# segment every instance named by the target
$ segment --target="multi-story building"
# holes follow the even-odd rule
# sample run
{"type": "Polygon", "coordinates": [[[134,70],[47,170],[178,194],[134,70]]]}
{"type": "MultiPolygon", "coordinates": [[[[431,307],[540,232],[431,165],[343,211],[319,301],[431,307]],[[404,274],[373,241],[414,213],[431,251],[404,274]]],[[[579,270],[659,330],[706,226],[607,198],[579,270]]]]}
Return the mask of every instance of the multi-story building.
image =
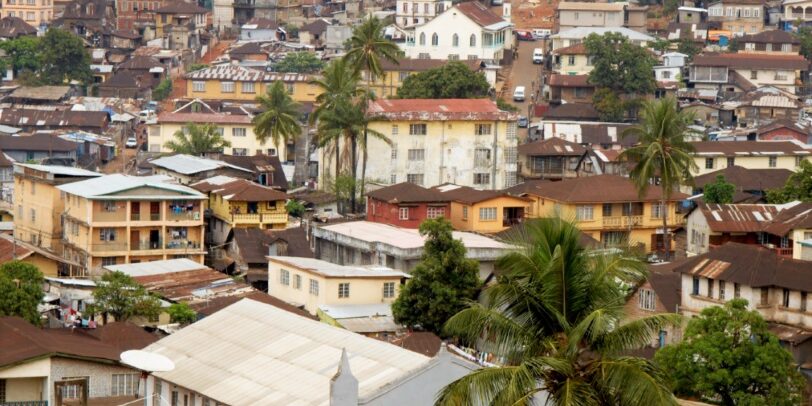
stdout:
{"type": "Polygon", "coordinates": [[[505,49],[509,49],[513,46],[514,36],[512,29],[512,24],[494,13],[487,7],[478,2],[466,2],[455,5],[426,23],[414,27],[407,31],[407,37],[405,51],[407,58],[456,60],[467,59],[478,59],[491,63],[498,63],[502,60],[505,49]]]}
{"type": "Polygon", "coordinates": [[[366,215],[366,221],[388,224],[395,226],[409,228],[418,228],[423,221],[440,217],[448,217],[450,213],[450,203],[447,196],[443,196],[434,189],[430,189],[408,182],[403,182],[366,193],[367,202],[366,215]]]}
{"type": "Polygon", "coordinates": [[[582,42],[573,45],[556,49],[552,52],[553,58],[553,63],[552,68],[556,73],[568,75],[588,75],[593,68],[592,59],[588,54],[585,46],[582,42]]]}
{"type": "Polygon", "coordinates": [[[234,14],[234,0],[213,0],[212,7],[213,27],[217,30],[224,32],[235,29],[235,27],[240,27],[240,25],[236,25],[234,14]]]}
{"type": "Polygon", "coordinates": [[[578,177],[578,165],[588,150],[578,143],[570,142],[558,137],[553,137],[546,139],[523,144],[518,147],[519,175],[522,179],[544,179],[557,180],[578,177]]]}
{"type": "Polygon", "coordinates": [[[655,40],[654,38],[643,33],[624,27],[578,27],[562,31],[550,37],[552,44],[552,50],[556,50],[560,48],[571,46],[583,42],[585,38],[591,34],[602,35],[610,32],[619,34],[627,38],[628,42],[644,47],[649,43],[655,40]]]}
{"type": "Polygon", "coordinates": [[[443,12],[452,6],[452,2],[448,0],[397,0],[396,5],[395,23],[401,27],[408,27],[416,25],[424,24],[443,12]]]}
{"type": "Polygon", "coordinates": [[[0,14],[3,17],[17,17],[23,20],[28,24],[35,27],[49,23],[54,17],[54,9],[53,0],[6,0],[2,2],[2,8],[0,8],[0,14]]]}
{"type": "Polygon", "coordinates": [[[755,53],[778,54],[785,54],[798,55],[800,50],[800,40],[794,35],[788,32],[781,30],[770,30],[752,34],[746,35],[739,39],[739,43],[743,44],[738,51],[740,53],[755,53]]]}
{"type": "Polygon", "coordinates": [[[784,13],[781,19],[783,27],[792,27],[796,22],[800,21],[805,24],[812,21],[812,0],[783,0],[782,4],[784,13]]]}
{"type": "Polygon", "coordinates": [[[64,206],[62,214],[64,257],[82,265],[82,269],[76,271],[77,276],[88,276],[103,266],[175,258],[186,258],[202,263],[205,250],[203,242],[205,229],[203,213],[206,207],[206,196],[189,187],[173,183],[171,178],[159,175],[144,177],[115,174],[59,186],[64,206]]]}
{"type": "Polygon", "coordinates": [[[548,217],[558,215],[568,219],[574,219],[579,229],[608,247],[629,245],[642,247],[646,252],[662,250],[662,235],[659,231],[663,225],[663,216],[671,227],[679,226],[682,220],[676,210],[678,201],[688,196],[674,191],[664,208],[662,204],[662,188],[655,186],[650,187],[642,197],[630,179],[614,175],[598,175],[538,184],[533,193],[526,196],[534,200],[532,209],[533,217],[548,217]]]}
{"type": "Polygon", "coordinates": [[[731,31],[733,35],[740,36],[747,34],[754,34],[764,30],[765,10],[765,0],[716,0],[709,3],[708,8],[708,21],[713,22],[720,22],[722,30],[731,31]]]}
{"type": "Polygon", "coordinates": [[[789,141],[732,141],[726,142],[702,141],[692,143],[695,151],[694,158],[697,168],[694,176],[701,175],[720,169],[736,165],[748,169],[761,169],[780,168],[794,171],[803,160],[809,160],[812,150],[798,143],[789,141]]]}
{"type": "MultiPolygon", "coordinates": [[[[240,27],[244,24],[252,19],[257,18],[267,19],[277,21],[288,21],[292,18],[298,18],[302,16],[302,0],[231,0],[233,22],[236,27],[240,27]]],[[[226,15],[225,13],[220,15],[226,15]]]]}
{"type": "MultiPolygon", "coordinates": [[[[761,234],[762,230],[783,210],[792,206],[792,204],[784,205],[762,204],[710,204],[700,203],[686,218],[686,227],[687,241],[686,250],[688,255],[698,255],[719,247],[730,241],[746,244],[762,244],[766,242],[761,234]]],[[[778,251],[779,255],[786,255],[792,252],[784,247],[785,251],[778,251]]]]}
{"type": "MultiPolygon", "coordinates": [[[[368,127],[388,137],[389,143],[370,136],[367,147],[368,153],[367,174],[389,174],[388,183],[394,184],[406,181],[426,186],[450,183],[484,189],[499,189],[511,186],[516,183],[516,153],[517,143],[516,126],[517,114],[500,110],[493,101],[486,99],[381,99],[371,103],[367,112],[373,118],[368,127]]],[[[322,149],[320,175],[322,179],[333,176],[334,166],[326,149],[322,149]]]]}
{"type": "Polygon", "coordinates": [[[175,0],[167,3],[163,6],[154,10],[156,37],[161,38],[175,31],[173,27],[187,26],[190,31],[201,33],[208,27],[208,18],[209,10],[198,6],[196,1],[175,0]]]}
{"type": "Polygon", "coordinates": [[[689,57],[688,55],[677,52],[670,52],[662,55],[661,60],[661,64],[657,66],[654,66],[655,79],[659,82],[679,82],[683,74],[682,71],[689,57]]]}
{"type": "MultiPolygon", "coordinates": [[[[632,289],[628,295],[624,310],[624,315],[629,322],[659,314],[679,312],[679,292],[681,280],[680,275],[671,271],[670,264],[654,264],[649,266],[649,272],[647,278],[632,289]]],[[[679,326],[668,326],[659,331],[649,344],[649,348],[661,348],[666,345],[677,343],[681,340],[682,335],[679,326]]]]}
{"type": "MultiPolygon", "coordinates": [[[[384,60],[381,61],[382,76],[378,78],[371,84],[371,88],[379,98],[393,98],[397,95],[397,91],[403,83],[410,75],[441,67],[447,64],[448,60],[434,59],[410,59],[404,58],[399,60],[397,64],[384,60]]],[[[495,85],[495,70],[482,68],[482,62],[476,59],[466,60],[459,61],[470,69],[473,74],[480,72],[484,73],[486,78],[491,85],[495,85]]]]}
{"type": "Polygon", "coordinates": [[[557,24],[557,32],[580,27],[620,27],[624,26],[624,13],[625,7],[624,3],[571,2],[567,1],[563,1],[558,3],[555,20],[557,24]]]}
{"type": "Polygon", "coordinates": [[[140,35],[145,35],[145,29],[150,28],[154,29],[156,25],[155,10],[159,9],[167,5],[168,0],[116,0],[116,25],[118,30],[131,31],[138,31],[140,35]]]}
{"type": "Polygon", "coordinates": [[[710,89],[731,92],[751,91],[761,86],[772,86],[794,94],[797,87],[801,85],[805,72],[809,71],[809,63],[803,56],[790,54],[724,53],[705,53],[694,56],[689,68],[689,81],[698,89],[710,89]]]}
{"type": "Polygon", "coordinates": [[[228,64],[214,66],[188,73],[185,77],[187,81],[187,92],[186,97],[190,99],[217,100],[248,101],[254,102],[258,96],[266,93],[268,88],[276,81],[282,81],[293,99],[298,102],[314,102],[321,90],[317,86],[310,83],[312,77],[307,74],[266,72],[242,67],[235,65],[228,64]]]}
{"type": "Polygon", "coordinates": [[[782,211],[768,224],[764,227],[761,238],[767,248],[775,250],[779,255],[790,256],[795,259],[812,261],[812,204],[806,202],[797,204],[782,211]]]}
{"type": "Polygon", "coordinates": [[[210,218],[209,229],[214,244],[221,244],[225,242],[233,229],[238,228],[283,229],[287,226],[288,217],[285,205],[288,196],[283,192],[245,179],[241,179],[224,176],[217,176],[192,184],[191,187],[209,195],[210,218]]]}

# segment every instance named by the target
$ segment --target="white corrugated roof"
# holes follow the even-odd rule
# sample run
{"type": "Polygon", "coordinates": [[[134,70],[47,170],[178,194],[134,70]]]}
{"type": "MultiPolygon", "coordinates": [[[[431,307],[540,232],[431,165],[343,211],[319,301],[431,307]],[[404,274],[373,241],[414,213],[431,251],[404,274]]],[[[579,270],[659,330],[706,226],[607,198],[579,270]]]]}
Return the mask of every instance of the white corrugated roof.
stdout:
{"type": "Polygon", "coordinates": [[[250,173],[251,171],[247,169],[221,161],[206,158],[183,154],[177,154],[177,155],[162,157],[149,162],[152,164],[181,174],[193,174],[211,170],[214,170],[226,167],[250,173]]]}
{"type": "Polygon", "coordinates": [[[430,358],[399,347],[293,314],[270,305],[248,299],[244,299],[148,346],[145,350],[166,356],[176,364],[174,371],[153,373],[159,378],[189,389],[218,402],[234,405],[328,405],[331,378],[336,374],[343,349],[347,351],[351,373],[358,381],[360,398],[368,396],[430,364],[430,358]]]}
{"type": "Polygon", "coordinates": [[[368,267],[340,265],[317,259],[311,258],[283,256],[268,256],[269,262],[274,262],[284,266],[285,264],[322,275],[328,277],[409,277],[408,274],[386,267],[380,266],[368,267]]]}
{"type": "Polygon", "coordinates": [[[159,175],[139,177],[120,174],[114,174],[58,186],[64,192],[90,199],[125,200],[136,198],[147,200],[161,200],[177,198],[196,200],[204,200],[206,196],[192,188],[173,183],[171,177],[159,175]],[[158,189],[168,192],[164,195],[130,195],[121,192],[144,187],[158,189]]]}
{"type": "Polygon", "coordinates": [[[653,41],[654,38],[645,34],[623,27],[579,27],[560,32],[552,36],[552,38],[577,39],[582,39],[593,33],[600,35],[603,35],[609,32],[618,33],[633,41],[653,41]]]}
{"type": "Polygon", "coordinates": [[[136,277],[172,273],[181,272],[204,269],[209,267],[186,258],[180,258],[178,259],[172,259],[147,262],[113,265],[104,266],[103,268],[112,272],[122,272],[132,277],[136,277]]]}
{"type": "Polygon", "coordinates": [[[28,164],[17,163],[16,165],[27,168],[56,175],[73,176],[102,176],[103,174],[79,168],[74,167],[50,165],[28,164]]]}
{"type": "Polygon", "coordinates": [[[332,318],[337,320],[339,319],[378,316],[391,316],[393,315],[390,304],[380,303],[382,304],[369,304],[347,305],[320,305],[319,309],[324,312],[332,318]]]}
{"type": "MultiPolygon", "coordinates": [[[[370,242],[382,242],[403,249],[423,248],[426,239],[416,229],[401,228],[384,224],[366,221],[355,221],[342,223],[321,227],[322,229],[370,242]]],[[[479,248],[512,249],[512,246],[475,233],[453,231],[453,237],[462,241],[466,248],[479,248]]]]}

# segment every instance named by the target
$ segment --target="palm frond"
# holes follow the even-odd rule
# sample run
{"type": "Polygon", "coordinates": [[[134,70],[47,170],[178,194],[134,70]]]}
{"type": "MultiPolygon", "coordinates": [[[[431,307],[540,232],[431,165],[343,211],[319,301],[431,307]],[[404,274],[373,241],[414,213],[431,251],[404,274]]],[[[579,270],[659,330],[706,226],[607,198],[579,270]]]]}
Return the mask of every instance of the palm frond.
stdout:
{"type": "Polygon", "coordinates": [[[682,315],[668,313],[666,314],[657,314],[627,322],[607,333],[602,335],[593,345],[594,349],[604,354],[616,354],[621,352],[643,348],[644,346],[649,345],[659,332],[668,327],[680,327],[682,320],[682,315]]]}
{"type": "Polygon", "coordinates": [[[664,382],[668,382],[664,372],[651,362],[644,359],[632,357],[619,357],[617,358],[605,358],[596,363],[593,372],[597,385],[617,398],[617,404],[632,406],[671,405],[677,405],[676,399],[664,382]]]}

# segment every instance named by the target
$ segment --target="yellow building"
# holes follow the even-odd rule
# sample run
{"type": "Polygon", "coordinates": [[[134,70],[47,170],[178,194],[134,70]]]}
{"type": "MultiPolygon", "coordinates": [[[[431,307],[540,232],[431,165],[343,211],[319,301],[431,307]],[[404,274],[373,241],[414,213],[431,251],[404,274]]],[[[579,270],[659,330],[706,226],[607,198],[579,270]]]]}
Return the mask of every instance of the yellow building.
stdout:
{"type": "Polygon", "coordinates": [[[650,187],[646,194],[641,198],[631,181],[627,178],[614,175],[598,175],[564,180],[557,182],[536,182],[534,186],[525,188],[520,194],[533,200],[527,217],[550,217],[558,215],[565,219],[574,221],[583,233],[599,241],[606,247],[628,245],[642,247],[646,252],[655,251],[662,245],[661,233],[663,216],[667,216],[669,228],[683,224],[683,219],[676,211],[678,201],[688,196],[675,192],[665,208],[661,204],[661,188],[654,186],[650,187]]]}
{"type": "Polygon", "coordinates": [[[287,228],[288,217],[285,206],[288,197],[286,193],[248,180],[222,176],[217,176],[192,184],[192,188],[209,195],[209,204],[211,216],[209,230],[212,235],[213,244],[221,244],[226,242],[232,229],[237,228],[281,229],[287,228]]]}
{"type": "Polygon", "coordinates": [[[450,208],[449,219],[455,230],[485,233],[497,233],[521,222],[525,217],[527,210],[532,202],[531,198],[513,196],[501,191],[480,190],[451,184],[447,184],[432,188],[448,201],[450,208]]]}
{"type": "Polygon", "coordinates": [[[593,68],[592,59],[588,56],[585,45],[581,43],[557,49],[553,53],[554,62],[553,63],[553,69],[556,73],[568,75],[588,75],[593,68]]]}
{"type": "Polygon", "coordinates": [[[197,5],[197,2],[186,1],[182,0],[167,1],[165,5],[155,11],[156,38],[163,38],[165,34],[171,31],[168,26],[189,25],[195,30],[203,31],[208,25],[207,18],[208,10],[197,5]]]}
{"type": "Polygon", "coordinates": [[[282,81],[285,85],[288,92],[295,101],[312,103],[321,92],[320,88],[310,83],[312,76],[298,73],[278,73],[246,68],[237,65],[225,64],[194,71],[186,74],[186,97],[192,99],[197,98],[205,100],[230,100],[255,101],[257,96],[265,94],[270,85],[277,81],[282,81]]]}
{"type": "Polygon", "coordinates": [[[403,272],[380,266],[371,266],[367,267],[339,265],[317,259],[298,257],[274,256],[268,258],[268,294],[296,306],[301,306],[311,314],[316,315],[320,305],[356,305],[392,303],[399,294],[401,287],[408,275],[403,272]]]}
{"type": "MultiPolygon", "coordinates": [[[[397,91],[403,83],[407,77],[413,74],[427,71],[431,69],[439,68],[449,63],[449,60],[437,59],[416,59],[404,58],[399,60],[397,64],[392,63],[387,60],[381,60],[381,68],[384,74],[372,83],[371,88],[378,98],[390,98],[397,96],[397,91]]],[[[482,61],[477,59],[474,60],[463,60],[458,61],[470,68],[472,72],[479,72],[483,70],[481,67],[482,61]]]]}
{"type": "Polygon", "coordinates": [[[115,174],[59,186],[65,206],[62,218],[64,225],[63,239],[64,257],[80,264],[81,268],[72,270],[74,276],[84,277],[99,270],[103,266],[177,258],[188,258],[201,264],[205,253],[204,240],[204,215],[206,196],[191,188],[170,182],[171,178],[164,176],[139,177],[115,174]]]}
{"type": "Polygon", "coordinates": [[[5,17],[16,17],[21,19],[31,26],[36,27],[51,22],[54,12],[53,0],[4,0],[0,12],[0,16],[5,17]]]}
{"type": "Polygon", "coordinates": [[[777,168],[795,171],[802,160],[809,160],[812,153],[812,149],[806,147],[790,141],[734,141],[726,142],[705,141],[692,143],[695,150],[694,157],[697,168],[694,177],[732,166],[738,166],[748,169],[772,169],[777,168]]]}

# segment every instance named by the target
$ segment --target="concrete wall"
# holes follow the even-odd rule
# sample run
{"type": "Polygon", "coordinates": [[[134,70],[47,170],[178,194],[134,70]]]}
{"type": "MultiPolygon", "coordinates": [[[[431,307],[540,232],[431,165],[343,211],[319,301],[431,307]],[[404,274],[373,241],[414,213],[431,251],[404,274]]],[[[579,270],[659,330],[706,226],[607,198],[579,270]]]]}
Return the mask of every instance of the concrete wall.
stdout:
{"type": "MultiPolygon", "coordinates": [[[[743,167],[747,169],[765,169],[774,168],[787,169],[793,171],[797,169],[799,163],[794,155],[772,155],[776,160],[776,165],[772,167],[769,164],[770,160],[770,156],[761,155],[763,156],[731,156],[735,158],[734,165],[743,167]]],[[[697,176],[716,171],[727,167],[727,156],[712,156],[698,155],[693,158],[698,168],[693,175],[697,176]],[[711,160],[712,164],[711,168],[706,167],[706,161],[711,160]]],[[[812,161],[808,156],[800,156],[804,159],[812,161]]]]}
{"type": "MultiPolygon", "coordinates": [[[[231,147],[225,147],[223,152],[227,155],[235,155],[235,149],[243,149],[247,151],[246,155],[255,155],[261,152],[265,154],[273,155],[269,149],[275,149],[276,154],[282,159],[287,156],[287,146],[283,141],[276,145],[271,141],[261,142],[257,141],[253,126],[248,122],[241,124],[217,124],[218,128],[222,128],[224,139],[231,143],[231,147]],[[243,129],[245,132],[245,136],[235,136],[234,129],[243,129]]],[[[186,123],[160,123],[149,126],[148,141],[148,147],[150,152],[157,152],[168,153],[172,151],[165,147],[166,142],[174,139],[174,134],[178,131],[182,130],[186,123]]]]}
{"type": "Polygon", "coordinates": [[[584,27],[621,27],[624,23],[624,15],[623,6],[619,6],[619,10],[559,10],[559,31],[564,31],[575,28],[584,27]]]}
{"type": "MultiPolygon", "coordinates": [[[[659,314],[670,313],[657,295],[650,283],[646,280],[629,298],[624,306],[624,313],[626,316],[625,322],[630,322],[659,314]],[[645,309],[640,305],[640,296],[644,291],[654,292],[655,298],[655,310],[645,309]]],[[[666,345],[672,344],[681,341],[682,336],[680,328],[669,327],[663,330],[665,332],[664,343],[666,345]]],[[[654,348],[660,348],[659,335],[653,335],[650,342],[650,346],[654,348]]]]}
{"type": "Polygon", "coordinates": [[[407,57],[412,58],[420,58],[422,53],[432,59],[451,59],[449,55],[456,55],[457,59],[481,59],[488,62],[497,62],[501,60],[505,49],[510,49],[513,44],[514,36],[509,26],[492,34],[499,40],[494,40],[491,45],[485,45],[484,40],[486,33],[482,28],[456,9],[452,8],[423,25],[415,28],[413,42],[407,41],[404,49],[407,57]],[[432,36],[435,32],[438,37],[438,45],[432,45],[432,36]],[[454,46],[453,37],[455,33],[459,39],[458,45],[454,46]],[[470,36],[474,35],[475,45],[471,46],[470,36]],[[424,40],[421,44],[421,36],[424,40]]]}
{"type": "Polygon", "coordinates": [[[708,252],[709,248],[709,238],[712,233],[707,222],[707,220],[701,210],[697,208],[686,217],[687,239],[687,243],[686,248],[688,257],[708,252]]]}
{"type": "Polygon", "coordinates": [[[593,68],[587,55],[565,55],[567,54],[557,56],[559,63],[554,66],[559,74],[574,75],[586,75],[590,73],[593,68]],[[573,60],[570,60],[571,56],[573,60]]]}
{"type": "MultiPolygon", "coordinates": [[[[205,100],[240,100],[254,102],[257,96],[264,95],[273,82],[263,82],[255,81],[253,91],[244,91],[242,82],[235,80],[187,80],[186,86],[187,92],[187,97],[191,99],[198,98],[205,100]],[[234,82],[234,92],[222,92],[221,82],[234,82]],[[204,87],[202,91],[195,90],[194,82],[204,82],[204,87]]],[[[288,88],[292,98],[298,102],[314,102],[316,98],[321,92],[320,88],[305,81],[300,82],[285,82],[285,86],[288,88]]]]}

